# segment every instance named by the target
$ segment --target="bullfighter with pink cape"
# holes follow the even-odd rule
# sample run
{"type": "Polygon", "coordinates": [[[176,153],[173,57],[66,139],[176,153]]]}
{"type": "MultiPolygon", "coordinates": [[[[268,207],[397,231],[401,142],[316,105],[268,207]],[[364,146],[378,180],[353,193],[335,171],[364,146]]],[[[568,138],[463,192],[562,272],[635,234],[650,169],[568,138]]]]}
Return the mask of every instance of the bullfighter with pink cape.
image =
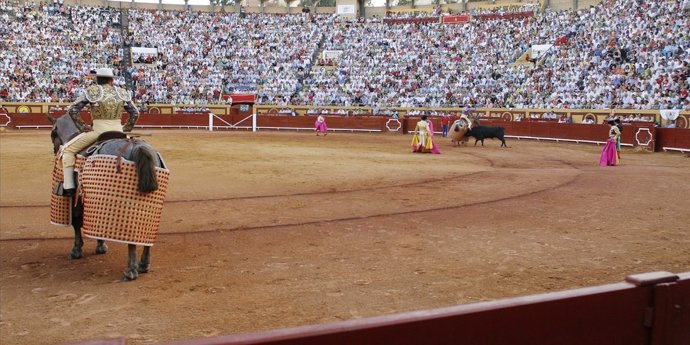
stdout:
{"type": "Polygon", "coordinates": [[[430,153],[441,154],[440,150],[433,140],[433,135],[434,131],[432,122],[427,120],[427,116],[423,115],[421,119],[417,124],[414,133],[412,144],[412,152],[421,153],[430,153]]]}
{"type": "Polygon", "coordinates": [[[620,135],[620,131],[613,120],[609,121],[609,123],[611,126],[609,130],[609,137],[602,151],[599,164],[602,166],[614,166],[618,164],[619,160],[617,152],[617,142],[620,135]]]}
{"type": "Polygon", "coordinates": [[[328,128],[324,117],[320,115],[316,119],[315,124],[315,128],[316,134],[318,137],[319,133],[323,133],[326,137],[328,128]]]}

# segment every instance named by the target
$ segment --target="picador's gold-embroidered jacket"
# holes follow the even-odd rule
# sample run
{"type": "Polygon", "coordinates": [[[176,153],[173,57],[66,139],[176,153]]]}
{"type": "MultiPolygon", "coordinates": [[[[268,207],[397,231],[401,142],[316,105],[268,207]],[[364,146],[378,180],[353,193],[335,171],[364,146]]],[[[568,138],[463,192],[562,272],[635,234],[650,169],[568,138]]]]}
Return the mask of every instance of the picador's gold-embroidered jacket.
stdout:
{"type": "Polygon", "coordinates": [[[91,116],[93,120],[115,120],[121,118],[123,111],[127,111],[129,115],[126,123],[123,127],[123,131],[127,132],[132,130],[139,116],[139,112],[132,102],[132,97],[129,92],[121,88],[109,85],[94,85],[87,88],[86,92],[77,99],[70,107],[68,112],[78,128],[83,132],[85,124],[80,115],[81,110],[87,105],[91,105],[91,116]]]}

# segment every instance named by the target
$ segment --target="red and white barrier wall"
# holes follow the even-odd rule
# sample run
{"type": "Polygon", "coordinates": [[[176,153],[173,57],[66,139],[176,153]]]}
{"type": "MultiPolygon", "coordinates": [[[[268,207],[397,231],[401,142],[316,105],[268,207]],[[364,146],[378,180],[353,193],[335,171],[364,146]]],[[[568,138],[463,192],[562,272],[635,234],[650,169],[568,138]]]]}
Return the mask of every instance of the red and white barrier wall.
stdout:
{"type": "MultiPolygon", "coordinates": [[[[483,124],[504,127],[507,138],[565,141],[581,143],[605,143],[609,126],[601,124],[568,124],[545,120],[511,121],[515,114],[505,113],[501,116],[483,118],[483,124]]],[[[137,123],[137,128],[179,128],[224,130],[233,129],[253,129],[252,112],[227,111],[223,113],[180,113],[176,112],[164,113],[142,113],[137,123]]],[[[658,128],[649,122],[623,123],[622,143],[626,146],[641,146],[657,151],[675,151],[690,152],[690,128],[658,128]]],[[[413,129],[419,118],[414,116],[397,119],[386,116],[377,116],[359,115],[353,116],[325,115],[330,131],[394,133],[408,134],[413,129]]],[[[313,130],[314,126],[315,116],[294,116],[271,113],[259,113],[256,117],[256,129],[261,130],[313,130]]],[[[15,128],[50,128],[51,124],[47,117],[48,113],[16,113],[0,114],[0,126],[15,128]]],[[[432,117],[436,132],[441,132],[441,117],[432,117]]],[[[49,116],[59,118],[65,111],[52,111],[49,116]]],[[[87,122],[91,121],[88,112],[84,112],[81,117],[87,122]]],[[[598,123],[605,114],[592,115],[598,123]]],[[[680,122],[686,121],[685,114],[680,122]]]]}

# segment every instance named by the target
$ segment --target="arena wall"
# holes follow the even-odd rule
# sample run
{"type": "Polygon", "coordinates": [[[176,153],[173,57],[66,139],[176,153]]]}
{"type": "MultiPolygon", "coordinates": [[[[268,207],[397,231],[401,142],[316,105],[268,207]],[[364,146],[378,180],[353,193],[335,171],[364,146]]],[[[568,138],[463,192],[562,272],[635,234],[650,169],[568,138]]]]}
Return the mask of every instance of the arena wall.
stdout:
{"type": "MultiPolygon", "coordinates": [[[[186,105],[149,105],[138,120],[137,128],[188,128],[216,130],[237,129],[253,129],[252,114],[257,113],[257,130],[314,130],[314,116],[306,116],[307,111],[314,108],[307,106],[291,106],[299,116],[292,116],[279,112],[286,107],[269,106],[243,107],[239,105],[206,105],[207,111],[199,111],[186,105]]],[[[484,124],[504,127],[508,138],[560,141],[581,143],[604,144],[608,134],[608,126],[603,123],[611,114],[611,110],[563,109],[550,110],[544,109],[512,109],[478,108],[473,110],[484,124]],[[556,115],[570,116],[575,121],[571,124],[560,123],[555,119],[544,119],[543,114],[552,110],[556,115]],[[595,124],[580,124],[586,118],[593,119],[595,124]],[[515,121],[519,116],[523,120],[515,121]]],[[[399,119],[381,115],[374,116],[370,107],[345,107],[350,111],[358,114],[346,116],[337,114],[338,107],[324,107],[319,114],[326,116],[330,131],[394,133],[407,134],[412,131],[419,117],[407,113],[413,109],[391,108],[399,113],[399,119]]],[[[633,147],[641,146],[653,151],[673,151],[690,152],[690,112],[685,111],[676,121],[679,128],[658,128],[650,121],[625,122],[622,138],[622,145],[633,147]]],[[[55,108],[56,104],[38,103],[6,103],[0,113],[0,127],[23,128],[48,128],[52,126],[46,115],[56,118],[65,114],[67,104],[62,104],[60,108],[55,108]]],[[[661,123],[658,111],[619,109],[614,114],[621,116],[632,114],[644,114],[661,123]]],[[[451,122],[458,118],[460,110],[456,108],[421,108],[426,111],[437,111],[449,113],[451,122]]],[[[441,131],[441,116],[432,116],[431,120],[437,132],[441,131]]],[[[86,111],[81,114],[85,121],[90,122],[90,114],[86,111]]]]}
{"type": "MultiPolygon", "coordinates": [[[[412,345],[421,344],[474,344],[497,345],[501,344],[568,345],[594,344],[621,345],[677,345],[690,343],[690,285],[690,272],[675,274],[667,272],[652,272],[629,276],[621,283],[479,303],[326,324],[220,337],[172,342],[168,345],[207,345],[270,344],[274,345],[347,344],[371,345],[386,344],[412,345]]],[[[80,344],[121,344],[113,342],[89,342],[80,344]]]]}
{"type": "MultiPolygon", "coordinates": [[[[584,119],[592,119],[597,124],[603,124],[612,113],[621,117],[627,117],[631,115],[638,115],[650,117],[650,122],[656,122],[662,126],[666,122],[661,118],[659,110],[615,109],[525,109],[503,108],[475,108],[471,110],[484,118],[508,121],[515,121],[519,118],[529,121],[533,117],[542,122],[557,122],[557,120],[548,120],[542,118],[545,113],[551,112],[558,116],[572,117],[574,123],[582,123],[584,119]]],[[[212,104],[201,105],[175,104],[149,104],[146,112],[161,114],[174,114],[177,110],[182,108],[199,107],[208,108],[210,112],[219,115],[227,115],[237,113],[241,115],[255,112],[260,115],[279,115],[282,109],[294,110],[297,115],[307,115],[310,109],[326,110],[327,114],[338,116],[337,110],[346,110],[352,113],[357,112],[363,115],[373,115],[374,109],[370,107],[357,107],[325,106],[321,107],[305,106],[254,105],[243,111],[239,104],[232,105],[212,104]]],[[[28,103],[6,102],[0,104],[3,108],[0,112],[12,115],[23,114],[50,114],[54,108],[66,109],[69,105],[68,103],[28,103]]],[[[463,110],[459,108],[403,108],[392,107],[388,108],[381,108],[380,111],[388,110],[398,112],[399,116],[404,118],[413,110],[430,112],[435,111],[458,115],[463,110]]],[[[690,111],[681,111],[676,124],[678,128],[690,128],[690,111]]]]}

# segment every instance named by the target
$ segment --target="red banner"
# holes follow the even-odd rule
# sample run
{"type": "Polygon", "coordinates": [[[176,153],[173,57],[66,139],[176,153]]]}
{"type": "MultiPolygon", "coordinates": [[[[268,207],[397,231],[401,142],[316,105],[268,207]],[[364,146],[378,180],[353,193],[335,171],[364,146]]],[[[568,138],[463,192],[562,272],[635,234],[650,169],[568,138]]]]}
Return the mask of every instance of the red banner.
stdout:
{"type": "Polygon", "coordinates": [[[253,94],[222,94],[222,99],[226,101],[231,98],[231,104],[254,104],[255,102],[255,95],[253,94]]]}
{"type": "Polygon", "coordinates": [[[465,14],[461,15],[455,15],[443,16],[442,19],[442,23],[446,24],[465,23],[470,21],[470,16],[465,14]]]}

